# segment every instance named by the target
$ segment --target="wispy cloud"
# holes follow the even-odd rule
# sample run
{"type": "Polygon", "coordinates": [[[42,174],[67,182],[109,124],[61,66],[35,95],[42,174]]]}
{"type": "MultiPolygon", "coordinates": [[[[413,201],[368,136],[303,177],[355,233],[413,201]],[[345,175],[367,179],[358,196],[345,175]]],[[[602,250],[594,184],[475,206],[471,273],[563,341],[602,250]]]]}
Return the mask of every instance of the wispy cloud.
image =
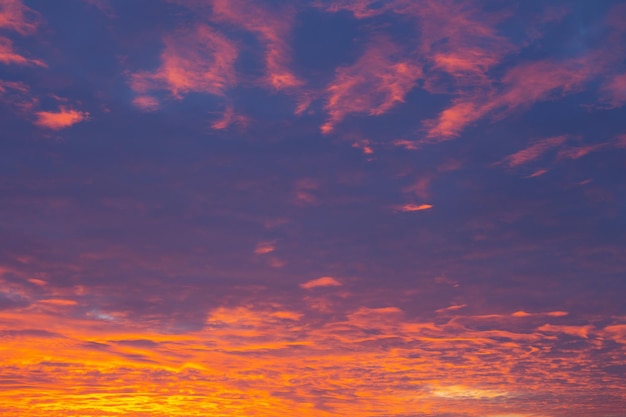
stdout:
{"type": "Polygon", "coordinates": [[[325,108],[329,115],[327,122],[321,127],[322,133],[328,133],[348,115],[356,113],[363,113],[371,115],[380,115],[390,110],[395,104],[403,102],[407,93],[413,88],[422,75],[421,67],[417,64],[402,57],[401,49],[388,39],[380,37],[376,39],[369,44],[361,57],[352,65],[337,69],[335,77],[326,90],[328,97],[325,108]]]}
{"type": "Polygon", "coordinates": [[[213,10],[213,19],[230,23],[255,34],[264,47],[264,57],[266,72],[265,83],[275,89],[280,90],[301,86],[304,82],[298,78],[290,67],[291,57],[290,39],[293,17],[293,10],[287,8],[271,10],[249,0],[212,0],[213,10]]]}
{"type": "Polygon", "coordinates": [[[499,163],[512,168],[520,166],[536,160],[542,156],[547,152],[563,145],[568,140],[567,136],[556,136],[535,141],[533,144],[526,148],[508,156],[499,163]]]}
{"type": "Polygon", "coordinates": [[[35,11],[24,5],[21,0],[2,0],[0,3],[0,28],[8,29],[17,32],[22,35],[26,35],[33,34],[37,29],[39,21],[39,16],[35,11]]]}
{"type": "MultiPolygon", "coordinates": [[[[233,42],[207,25],[200,25],[190,30],[183,30],[163,36],[164,49],[161,55],[161,64],[155,72],[138,72],[131,75],[130,81],[132,89],[142,97],[151,91],[168,90],[175,98],[180,99],[186,94],[192,92],[198,92],[219,95],[223,95],[227,89],[236,83],[234,64],[239,53],[233,42]]],[[[140,108],[146,108],[145,103],[152,104],[144,98],[136,103],[140,108]]]]}
{"type": "Polygon", "coordinates": [[[21,55],[14,50],[12,41],[5,37],[0,37],[0,63],[11,65],[27,65],[45,66],[47,65],[40,60],[27,58],[21,55]]]}
{"type": "Polygon", "coordinates": [[[245,126],[249,120],[245,116],[236,113],[232,105],[228,105],[225,109],[220,118],[211,123],[211,128],[218,130],[223,130],[228,128],[234,125],[245,126]]]}
{"type": "Polygon", "coordinates": [[[546,60],[521,64],[511,69],[502,77],[501,82],[502,87],[496,88],[479,89],[452,100],[452,105],[441,112],[435,120],[426,122],[428,137],[438,140],[443,140],[458,136],[466,127],[490,114],[502,116],[529,107],[539,101],[557,98],[561,96],[578,90],[594,75],[596,70],[591,64],[588,57],[584,59],[561,62],[546,60]]]}

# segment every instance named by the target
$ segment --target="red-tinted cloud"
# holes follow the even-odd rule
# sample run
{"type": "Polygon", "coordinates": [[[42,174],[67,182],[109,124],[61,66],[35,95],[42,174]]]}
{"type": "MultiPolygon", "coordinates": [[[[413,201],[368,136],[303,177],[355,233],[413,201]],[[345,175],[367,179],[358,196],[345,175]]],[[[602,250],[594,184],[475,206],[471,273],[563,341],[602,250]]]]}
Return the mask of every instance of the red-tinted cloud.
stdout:
{"type": "Polygon", "coordinates": [[[338,68],[334,79],[326,89],[328,97],[325,108],[329,115],[327,122],[321,128],[323,133],[330,133],[337,124],[349,114],[364,113],[371,115],[380,115],[388,111],[395,105],[404,101],[406,95],[415,85],[418,79],[422,78],[422,71],[420,66],[414,62],[402,57],[400,48],[387,39],[383,38],[378,38],[367,47],[363,55],[353,64],[346,67],[338,68]]]}
{"type": "MultiPolygon", "coordinates": [[[[132,74],[130,82],[133,90],[143,96],[153,90],[168,90],[175,98],[179,99],[189,92],[197,92],[221,95],[236,82],[234,64],[238,54],[235,45],[224,36],[209,26],[201,25],[193,29],[165,35],[163,41],[165,46],[161,56],[161,64],[155,72],[141,72],[132,74]]],[[[147,100],[143,100],[137,103],[141,109],[145,107],[141,104],[146,104],[147,100]]]]}
{"type": "Polygon", "coordinates": [[[212,129],[221,130],[226,129],[234,125],[244,126],[249,120],[244,116],[236,113],[233,106],[229,104],[225,109],[220,118],[214,121],[211,125],[212,129]]]}
{"type": "Polygon", "coordinates": [[[509,70],[502,78],[500,82],[502,87],[481,88],[454,99],[451,106],[440,113],[437,119],[427,122],[428,132],[428,137],[440,140],[457,136],[468,126],[480,119],[490,114],[503,115],[529,107],[539,101],[557,98],[580,89],[597,71],[588,57],[583,59],[560,62],[547,60],[521,64],[509,70]]]}
{"type": "Polygon", "coordinates": [[[289,67],[291,60],[290,35],[292,26],[293,14],[290,10],[272,10],[264,8],[257,3],[249,0],[212,0],[213,10],[213,18],[223,22],[227,22],[255,34],[264,47],[264,58],[266,70],[265,83],[277,90],[281,90],[300,86],[304,83],[297,77],[289,67]]]}
{"type": "Polygon", "coordinates": [[[512,168],[534,161],[549,151],[559,147],[565,143],[567,139],[567,136],[559,136],[543,139],[537,141],[527,148],[510,155],[503,159],[500,163],[512,168]]]}
{"type": "Polygon", "coordinates": [[[41,111],[35,113],[37,119],[34,124],[52,130],[59,130],[70,127],[76,124],[86,120],[89,118],[89,113],[80,111],[62,106],[57,112],[41,111]]]}
{"type": "Polygon", "coordinates": [[[0,28],[8,29],[19,33],[22,35],[26,35],[34,33],[37,29],[38,23],[38,15],[31,9],[25,6],[21,0],[2,0],[0,3],[0,28]]]}

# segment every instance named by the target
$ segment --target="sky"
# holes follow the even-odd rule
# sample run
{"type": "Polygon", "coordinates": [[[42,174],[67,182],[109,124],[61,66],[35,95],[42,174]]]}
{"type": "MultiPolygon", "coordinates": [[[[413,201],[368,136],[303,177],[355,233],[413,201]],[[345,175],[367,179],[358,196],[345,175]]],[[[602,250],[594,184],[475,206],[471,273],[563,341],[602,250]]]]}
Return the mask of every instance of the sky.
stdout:
{"type": "Polygon", "coordinates": [[[4,417],[191,417],[195,416],[402,417],[626,417],[626,2],[605,0],[0,0],[0,414],[4,417]]]}

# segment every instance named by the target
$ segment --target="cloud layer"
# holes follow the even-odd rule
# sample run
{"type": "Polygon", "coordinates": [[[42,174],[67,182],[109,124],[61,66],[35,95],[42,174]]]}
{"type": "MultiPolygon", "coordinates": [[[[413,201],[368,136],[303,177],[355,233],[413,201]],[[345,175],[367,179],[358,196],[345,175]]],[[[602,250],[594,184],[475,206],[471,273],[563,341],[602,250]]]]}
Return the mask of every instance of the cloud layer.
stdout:
{"type": "Polygon", "coordinates": [[[69,416],[167,416],[602,417],[622,415],[626,397],[626,282],[626,183],[625,8],[622,2],[504,2],[457,0],[323,0],[296,2],[261,0],[206,0],[33,2],[0,0],[0,397],[0,415],[10,417],[69,416]]]}

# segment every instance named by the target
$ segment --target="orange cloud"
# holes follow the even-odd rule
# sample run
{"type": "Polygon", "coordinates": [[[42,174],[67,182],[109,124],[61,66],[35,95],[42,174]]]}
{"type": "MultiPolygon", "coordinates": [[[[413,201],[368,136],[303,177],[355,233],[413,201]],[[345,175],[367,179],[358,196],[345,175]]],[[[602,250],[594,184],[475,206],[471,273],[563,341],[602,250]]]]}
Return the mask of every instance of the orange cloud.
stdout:
{"type": "Polygon", "coordinates": [[[249,0],[212,0],[213,10],[213,18],[236,25],[256,35],[265,48],[266,83],[277,90],[281,90],[300,86],[304,83],[297,77],[289,67],[291,50],[288,42],[292,24],[292,12],[288,10],[270,10],[262,7],[249,0]]]}
{"type": "Polygon", "coordinates": [[[310,289],[320,287],[339,286],[343,285],[334,278],[329,276],[325,276],[317,279],[314,279],[300,285],[300,287],[306,289],[310,289]]]}
{"type": "Polygon", "coordinates": [[[529,317],[538,316],[559,317],[563,317],[568,315],[569,313],[568,312],[558,311],[549,312],[543,313],[530,313],[523,311],[518,311],[511,314],[512,317],[529,317]]]}
{"type": "Polygon", "coordinates": [[[421,204],[421,205],[410,203],[411,204],[407,204],[400,206],[396,206],[396,211],[407,212],[421,211],[431,209],[433,206],[429,204],[421,204]]]}
{"type": "Polygon", "coordinates": [[[380,38],[370,44],[362,56],[352,65],[337,69],[335,77],[326,90],[328,97],[325,109],[329,115],[327,122],[321,127],[322,133],[330,133],[338,123],[344,119],[347,115],[357,113],[366,113],[370,115],[380,115],[390,110],[395,104],[403,102],[406,95],[415,85],[418,79],[422,78],[422,71],[420,65],[399,57],[401,50],[388,39],[380,38]]]}
{"type": "MultiPolygon", "coordinates": [[[[199,92],[220,95],[224,94],[226,89],[233,86],[236,80],[234,66],[238,53],[233,43],[210,27],[202,25],[192,30],[166,35],[163,40],[165,47],[161,55],[161,66],[154,72],[141,72],[132,74],[130,83],[133,90],[143,96],[150,91],[163,89],[167,90],[176,98],[180,99],[184,95],[190,92],[199,92]]],[[[147,103],[145,98],[135,103],[141,108],[147,103]]]]}
{"type": "Polygon", "coordinates": [[[89,113],[71,109],[63,106],[56,112],[39,111],[35,113],[37,119],[34,123],[38,126],[54,130],[59,130],[70,127],[73,125],[89,119],[89,113]]]}
{"type": "Polygon", "coordinates": [[[533,331],[533,317],[522,316],[506,321],[510,315],[456,316],[448,320],[433,322],[410,319],[398,307],[358,307],[323,321],[275,303],[261,308],[243,305],[215,308],[207,317],[204,329],[169,334],[146,323],[132,322],[119,312],[100,313],[81,318],[66,313],[71,308],[0,310],[3,375],[3,388],[0,392],[0,409],[8,416],[38,416],[42,410],[51,415],[156,415],[215,416],[246,415],[257,417],[292,415],[310,417],[346,415],[364,417],[380,410],[387,415],[451,415],[469,417],[496,416],[564,416],[563,400],[589,415],[610,415],[625,393],[621,379],[609,370],[614,365],[622,366],[626,331],[623,318],[603,327],[554,324],[563,317],[543,316],[544,325],[533,331]],[[571,386],[582,386],[590,393],[615,392],[613,406],[605,409],[593,396],[582,396],[571,386]],[[539,390],[544,401],[535,404],[527,400],[539,390]],[[602,360],[603,367],[592,366],[602,360]]]}
{"type": "Polygon", "coordinates": [[[435,310],[436,313],[442,313],[454,311],[462,309],[468,306],[466,305],[468,304],[462,304],[460,305],[451,305],[451,306],[435,310]]]}

